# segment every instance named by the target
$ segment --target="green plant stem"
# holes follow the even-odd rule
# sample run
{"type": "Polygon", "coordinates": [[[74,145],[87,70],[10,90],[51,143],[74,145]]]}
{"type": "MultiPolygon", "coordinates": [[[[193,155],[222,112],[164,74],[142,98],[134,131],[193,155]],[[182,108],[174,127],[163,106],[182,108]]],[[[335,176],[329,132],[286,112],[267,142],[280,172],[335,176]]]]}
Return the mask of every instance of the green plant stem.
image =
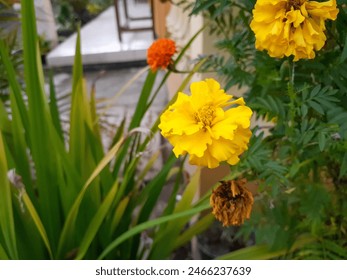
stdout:
{"type": "Polygon", "coordinates": [[[292,140],[294,136],[295,118],[295,95],[294,88],[295,70],[295,66],[294,62],[289,61],[289,65],[292,65],[292,67],[289,71],[288,93],[289,99],[289,118],[290,122],[288,126],[287,136],[291,144],[292,159],[294,158],[295,154],[295,146],[292,140]]]}

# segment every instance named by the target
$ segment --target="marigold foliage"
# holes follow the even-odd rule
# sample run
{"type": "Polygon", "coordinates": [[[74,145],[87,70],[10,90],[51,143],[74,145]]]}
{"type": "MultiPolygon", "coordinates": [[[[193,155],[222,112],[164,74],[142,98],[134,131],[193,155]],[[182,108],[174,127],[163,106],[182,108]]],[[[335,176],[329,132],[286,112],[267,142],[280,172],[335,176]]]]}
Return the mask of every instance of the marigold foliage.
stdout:
{"type": "Polygon", "coordinates": [[[191,92],[191,96],[179,92],[176,102],[172,105],[161,115],[159,127],[161,129],[161,133],[174,147],[173,151],[177,157],[180,155],[190,154],[189,160],[190,164],[212,168],[218,167],[220,163],[225,161],[229,164],[234,165],[239,161],[239,157],[248,147],[248,143],[251,136],[250,125],[251,109],[245,105],[243,98],[231,101],[232,96],[225,93],[218,82],[213,79],[205,79],[207,80],[192,83],[190,88],[191,92]]]}
{"type": "Polygon", "coordinates": [[[339,11],[336,7],[336,0],[330,0],[325,2],[321,2],[302,0],[258,0],[253,10],[253,19],[250,25],[256,37],[256,48],[259,50],[267,50],[269,55],[272,57],[282,58],[284,56],[289,56],[294,55],[294,61],[301,59],[313,59],[315,56],[315,51],[319,50],[324,46],[326,39],[324,32],[326,30],[325,23],[327,19],[335,20],[339,11]]]}
{"type": "Polygon", "coordinates": [[[161,38],[152,43],[152,45],[148,48],[147,53],[147,62],[151,69],[154,71],[158,70],[159,68],[164,69],[166,69],[172,62],[172,56],[175,54],[176,50],[176,46],[174,41],[169,39],[163,38],[161,38]]]}

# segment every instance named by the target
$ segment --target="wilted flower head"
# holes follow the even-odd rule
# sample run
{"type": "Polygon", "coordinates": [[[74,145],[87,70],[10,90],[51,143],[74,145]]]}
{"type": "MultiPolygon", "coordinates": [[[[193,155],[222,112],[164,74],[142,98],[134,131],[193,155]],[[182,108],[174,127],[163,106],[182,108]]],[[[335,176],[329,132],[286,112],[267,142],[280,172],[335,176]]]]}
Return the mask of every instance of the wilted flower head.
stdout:
{"type": "Polygon", "coordinates": [[[210,199],[210,203],[213,209],[212,212],[216,218],[223,223],[223,226],[234,226],[243,224],[245,220],[250,218],[252,207],[254,201],[252,193],[244,187],[246,180],[242,179],[243,180],[222,181],[220,186],[212,192],[210,199]]]}
{"type": "Polygon", "coordinates": [[[190,156],[189,162],[194,165],[205,166],[209,168],[214,168],[224,161],[232,165],[236,164],[239,160],[239,155],[243,153],[248,147],[248,143],[251,135],[250,126],[251,109],[245,105],[243,98],[230,101],[233,97],[227,94],[220,87],[219,83],[212,79],[206,79],[205,81],[195,82],[190,85],[191,96],[179,92],[176,102],[172,105],[161,115],[159,127],[161,129],[161,133],[174,147],[173,151],[177,157],[188,153],[190,156]]]}
{"type": "Polygon", "coordinates": [[[325,19],[335,20],[339,11],[336,7],[336,0],[331,0],[324,2],[320,2],[304,0],[257,0],[256,4],[253,10],[253,19],[250,26],[255,34],[256,40],[256,48],[260,50],[267,50],[270,56],[281,58],[284,56],[289,56],[294,55],[294,61],[305,58],[312,59],[315,57],[315,52],[321,49],[324,45],[326,40],[325,32],[325,19]]]}
{"type": "Polygon", "coordinates": [[[155,71],[159,68],[165,69],[166,68],[172,63],[172,56],[175,54],[176,50],[176,46],[174,41],[170,39],[161,38],[163,39],[159,39],[152,43],[152,45],[148,48],[147,53],[147,62],[150,67],[153,70],[151,71],[155,71]]]}

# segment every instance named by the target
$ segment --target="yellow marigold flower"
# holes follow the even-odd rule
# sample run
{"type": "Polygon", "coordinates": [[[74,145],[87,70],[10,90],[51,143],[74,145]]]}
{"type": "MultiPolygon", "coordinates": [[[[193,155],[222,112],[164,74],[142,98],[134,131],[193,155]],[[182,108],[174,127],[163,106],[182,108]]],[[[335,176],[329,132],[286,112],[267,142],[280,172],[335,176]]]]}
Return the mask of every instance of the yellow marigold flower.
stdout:
{"type": "Polygon", "coordinates": [[[305,58],[312,59],[315,57],[315,52],[321,49],[324,45],[326,40],[325,32],[325,19],[335,20],[339,11],[336,7],[336,0],[331,0],[324,2],[320,2],[304,0],[257,0],[256,4],[253,10],[253,19],[250,25],[255,34],[256,42],[256,48],[259,50],[267,50],[270,57],[280,57],[294,55],[294,61],[305,58]]]}
{"type": "Polygon", "coordinates": [[[210,198],[210,204],[212,207],[212,212],[216,219],[223,223],[223,226],[235,226],[240,225],[244,223],[245,219],[249,219],[254,201],[252,193],[245,187],[246,179],[241,179],[239,180],[225,181],[221,181],[221,185],[217,189],[213,190],[212,194],[210,198]]]}
{"type": "Polygon", "coordinates": [[[169,39],[161,38],[163,39],[159,39],[152,43],[152,45],[148,48],[147,53],[147,62],[150,67],[153,70],[151,71],[155,71],[159,68],[166,69],[172,62],[172,56],[175,54],[176,50],[176,46],[174,41],[169,39]]]}
{"type": "Polygon", "coordinates": [[[239,155],[243,153],[248,147],[248,143],[251,135],[250,126],[251,109],[245,105],[243,98],[230,101],[233,97],[225,93],[218,82],[213,79],[207,79],[204,81],[196,82],[191,84],[190,88],[191,92],[191,96],[179,92],[176,102],[172,105],[161,115],[159,127],[161,129],[161,133],[174,147],[173,151],[177,157],[188,153],[190,156],[189,162],[194,165],[205,166],[212,168],[218,167],[220,163],[225,161],[234,166],[239,160],[239,155]]]}

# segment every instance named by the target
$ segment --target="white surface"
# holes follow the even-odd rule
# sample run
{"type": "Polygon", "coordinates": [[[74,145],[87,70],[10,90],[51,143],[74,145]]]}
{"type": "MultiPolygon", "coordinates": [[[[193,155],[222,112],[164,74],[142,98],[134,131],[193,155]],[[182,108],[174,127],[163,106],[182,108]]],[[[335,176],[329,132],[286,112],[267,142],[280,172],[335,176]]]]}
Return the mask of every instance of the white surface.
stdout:
{"type": "Polygon", "coordinates": [[[158,280],[162,279],[169,280],[185,279],[196,280],[202,279],[215,280],[246,279],[250,280],[255,279],[278,280],[307,279],[324,280],[346,275],[347,260],[321,260],[317,261],[311,260],[209,260],[116,260],[85,260],[81,261],[71,260],[53,260],[49,261],[39,260],[24,260],[20,261],[16,260],[6,261],[0,261],[0,279],[29,279],[44,280],[79,279],[92,280],[115,279],[138,280],[158,280]]]}
{"type": "MultiPolygon", "coordinates": [[[[137,61],[146,59],[146,51],[147,49],[153,41],[153,36],[151,31],[132,32],[126,32],[122,33],[122,42],[119,42],[114,7],[110,7],[96,18],[81,28],[81,38],[83,61],[84,64],[95,64],[112,63],[137,61]]],[[[76,40],[76,34],[74,34],[50,52],[47,56],[47,64],[50,66],[68,66],[73,64],[76,40]]],[[[144,21],[143,25],[148,25],[148,21],[144,21]]]]}
{"type": "Polygon", "coordinates": [[[36,0],[34,1],[35,5],[36,15],[37,21],[37,25],[38,33],[51,43],[52,46],[56,46],[58,43],[58,36],[56,30],[56,25],[54,19],[52,7],[51,2],[50,0],[36,0]]]}

